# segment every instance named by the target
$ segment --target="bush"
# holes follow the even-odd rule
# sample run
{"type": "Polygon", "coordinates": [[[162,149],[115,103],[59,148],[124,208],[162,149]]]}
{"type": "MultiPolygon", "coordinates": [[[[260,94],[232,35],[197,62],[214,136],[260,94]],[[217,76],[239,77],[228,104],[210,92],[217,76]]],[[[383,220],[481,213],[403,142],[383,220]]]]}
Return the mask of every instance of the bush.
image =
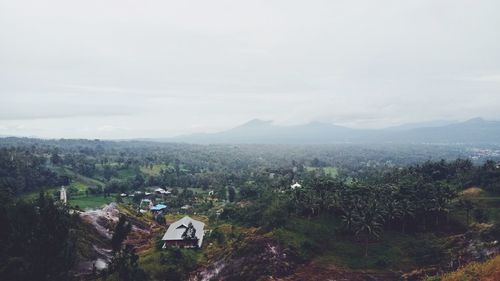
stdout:
{"type": "Polygon", "coordinates": [[[155,274],[158,279],[163,280],[185,280],[188,273],[195,269],[197,265],[197,252],[191,249],[168,248],[165,252],[160,255],[160,263],[166,267],[162,271],[155,274]]]}
{"type": "Polygon", "coordinates": [[[431,235],[423,237],[419,240],[414,241],[410,242],[407,249],[409,253],[415,261],[419,266],[423,266],[437,264],[441,261],[444,255],[444,252],[438,240],[431,235]]]}
{"type": "Polygon", "coordinates": [[[375,262],[375,266],[379,267],[380,268],[387,268],[391,263],[391,262],[390,258],[383,256],[381,257],[379,257],[375,262]]]}
{"type": "Polygon", "coordinates": [[[473,212],[473,217],[476,222],[481,223],[486,223],[489,219],[489,215],[487,211],[483,209],[475,209],[473,212]]]}
{"type": "Polygon", "coordinates": [[[226,240],[226,238],[223,232],[218,229],[220,228],[216,228],[211,232],[210,237],[211,239],[220,245],[224,243],[226,240]]]}
{"type": "Polygon", "coordinates": [[[476,280],[500,280],[500,271],[497,269],[500,268],[500,256],[497,256],[483,263],[479,263],[473,262],[458,270],[454,272],[446,274],[441,280],[446,281],[476,280]]]}

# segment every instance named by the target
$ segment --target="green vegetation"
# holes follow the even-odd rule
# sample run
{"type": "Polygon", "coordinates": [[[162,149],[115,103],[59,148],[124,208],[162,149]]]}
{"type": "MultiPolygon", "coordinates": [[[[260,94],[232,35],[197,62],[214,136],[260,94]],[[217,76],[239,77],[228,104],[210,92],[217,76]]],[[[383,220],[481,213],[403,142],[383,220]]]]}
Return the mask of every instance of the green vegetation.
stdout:
{"type": "Polygon", "coordinates": [[[275,229],[272,236],[285,245],[287,245],[299,252],[300,256],[305,260],[313,258],[320,264],[324,265],[333,264],[353,269],[369,269],[380,270],[384,269],[401,270],[408,270],[414,267],[422,256],[412,253],[414,247],[413,243],[433,241],[426,237],[417,238],[411,235],[407,235],[392,231],[386,233],[383,238],[372,243],[369,254],[366,258],[360,253],[364,253],[364,247],[362,243],[353,237],[344,234],[343,229],[342,222],[335,219],[335,217],[323,216],[311,220],[298,218],[292,219],[282,228],[275,229]]]}
{"type": "Polygon", "coordinates": [[[202,257],[202,253],[197,250],[187,249],[172,248],[165,250],[151,250],[143,254],[140,260],[140,266],[151,275],[154,280],[167,280],[178,281],[185,280],[188,273],[195,269],[197,265],[201,262],[202,257]]]}
{"type": "Polygon", "coordinates": [[[9,200],[5,197],[0,198],[0,222],[1,226],[0,231],[0,275],[5,281],[26,280],[67,280],[71,277],[68,272],[74,264],[76,256],[75,251],[77,238],[74,234],[76,227],[79,222],[77,216],[71,216],[66,208],[54,202],[52,198],[41,193],[34,203],[27,203],[23,201],[16,201],[9,200]]]}
{"type": "Polygon", "coordinates": [[[441,281],[451,281],[474,280],[500,280],[500,256],[497,256],[487,261],[481,263],[475,262],[471,263],[460,269],[454,272],[446,274],[442,277],[441,281]]]}
{"type": "MultiPolygon", "coordinates": [[[[24,204],[36,204],[38,191],[43,190],[57,199],[60,186],[67,186],[69,208],[81,209],[98,208],[112,201],[119,202],[118,211],[132,223],[152,226],[157,237],[161,236],[164,226],[188,214],[206,223],[208,229],[202,249],[161,249],[161,240],[145,242],[134,232],[130,240],[142,244],[131,247],[121,239],[115,248],[110,269],[101,273],[100,278],[110,280],[185,280],[189,274],[222,260],[233,273],[236,259],[247,264],[233,275],[227,272],[220,279],[254,280],[264,276],[284,277],[309,262],[321,268],[339,267],[356,272],[367,270],[375,272],[405,272],[424,267],[445,268],[464,244],[479,226],[486,227],[500,219],[500,169],[494,160],[476,163],[466,159],[422,161],[438,154],[446,158],[460,154],[452,148],[418,147],[407,148],[391,147],[322,146],[302,147],[242,145],[238,146],[222,145],[206,146],[128,142],[119,143],[81,140],[39,141],[5,139],[0,143],[0,194],[6,194],[9,208],[15,209],[24,204]],[[139,204],[142,198],[157,187],[169,189],[170,195],[148,194],[154,204],[163,203],[168,206],[168,214],[139,213],[139,204]],[[268,267],[267,253],[270,249],[286,253],[287,258],[268,267]],[[291,190],[290,184],[299,182],[301,186],[291,190]],[[32,203],[16,202],[20,197],[32,203]]],[[[85,241],[75,241],[90,258],[93,244],[100,237],[77,222],[69,228],[76,228],[85,241]]],[[[10,251],[1,250],[0,255],[10,266],[0,269],[19,274],[31,274],[39,269],[29,268],[24,273],[13,270],[17,256],[10,251]]],[[[105,227],[115,227],[116,221],[105,227]]]]}
{"type": "Polygon", "coordinates": [[[140,171],[144,174],[148,176],[160,176],[162,171],[166,170],[168,168],[172,168],[173,170],[173,166],[168,166],[164,164],[151,164],[149,165],[145,165],[140,167],[140,171]]]}
{"type": "Polygon", "coordinates": [[[68,200],[68,204],[73,207],[77,207],[80,209],[91,209],[100,208],[107,204],[111,203],[114,199],[111,197],[96,196],[92,195],[88,196],[81,195],[79,196],[71,196],[68,200]]]}
{"type": "Polygon", "coordinates": [[[318,173],[323,173],[324,175],[329,177],[334,178],[338,176],[338,171],[336,167],[312,167],[308,166],[304,168],[307,170],[305,171],[318,173]]]}

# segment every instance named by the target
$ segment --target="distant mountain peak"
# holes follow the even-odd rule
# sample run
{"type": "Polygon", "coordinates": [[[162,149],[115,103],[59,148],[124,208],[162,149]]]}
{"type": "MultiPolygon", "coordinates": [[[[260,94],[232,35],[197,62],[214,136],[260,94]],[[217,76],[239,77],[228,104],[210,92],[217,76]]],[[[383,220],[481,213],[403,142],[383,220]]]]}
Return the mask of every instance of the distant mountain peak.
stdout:
{"type": "Polygon", "coordinates": [[[384,129],[359,129],[340,126],[329,123],[315,121],[304,124],[287,126],[274,124],[272,120],[253,119],[241,125],[228,130],[216,133],[179,137],[174,140],[179,141],[185,141],[195,143],[247,143],[314,144],[357,143],[437,143],[441,144],[472,143],[500,143],[500,121],[488,121],[481,118],[474,118],[464,122],[459,122],[444,120],[402,125],[401,126],[384,129]]]}
{"type": "Polygon", "coordinates": [[[475,124],[483,123],[487,122],[486,120],[480,117],[476,117],[471,119],[470,119],[464,122],[464,123],[475,124]]]}
{"type": "Polygon", "coordinates": [[[271,125],[273,121],[271,120],[264,120],[256,118],[255,118],[237,127],[254,127],[266,125],[271,125]]]}

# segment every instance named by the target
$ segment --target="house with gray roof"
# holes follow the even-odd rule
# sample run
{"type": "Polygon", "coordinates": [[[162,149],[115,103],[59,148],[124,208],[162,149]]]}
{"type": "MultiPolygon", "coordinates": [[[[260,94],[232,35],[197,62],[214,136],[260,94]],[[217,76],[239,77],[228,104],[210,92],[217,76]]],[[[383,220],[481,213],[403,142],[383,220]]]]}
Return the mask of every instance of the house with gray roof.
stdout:
{"type": "Polygon", "coordinates": [[[163,248],[171,247],[194,248],[202,246],[203,239],[205,234],[204,229],[205,224],[203,222],[193,219],[188,216],[186,216],[181,219],[177,221],[172,223],[168,228],[162,239],[164,242],[163,248]]]}

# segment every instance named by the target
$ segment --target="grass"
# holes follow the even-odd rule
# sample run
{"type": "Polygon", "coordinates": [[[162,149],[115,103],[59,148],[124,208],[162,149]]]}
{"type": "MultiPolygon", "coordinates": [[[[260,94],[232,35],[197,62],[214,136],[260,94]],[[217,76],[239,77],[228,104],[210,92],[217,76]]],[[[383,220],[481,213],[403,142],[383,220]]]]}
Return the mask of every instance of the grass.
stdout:
{"type": "Polygon", "coordinates": [[[412,257],[404,250],[410,241],[415,238],[394,232],[385,232],[380,240],[370,242],[368,249],[368,256],[364,258],[364,246],[363,244],[348,237],[339,237],[333,241],[329,247],[316,260],[321,264],[334,264],[344,266],[354,270],[363,269],[381,269],[408,270],[414,267],[415,263],[412,257]]]}
{"type": "Polygon", "coordinates": [[[87,185],[103,186],[105,184],[104,183],[96,179],[90,178],[77,173],[67,168],[64,168],[64,170],[62,173],[72,178],[72,180],[80,182],[87,185]]]}
{"type": "Polygon", "coordinates": [[[325,175],[329,176],[333,178],[337,177],[338,175],[338,171],[336,167],[329,166],[327,167],[313,167],[309,166],[304,168],[309,172],[318,171],[323,171],[325,175]]]}
{"type": "Polygon", "coordinates": [[[82,209],[92,209],[101,208],[101,207],[114,201],[113,197],[109,197],[97,196],[89,195],[88,197],[86,196],[71,196],[68,200],[68,204],[73,207],[77,206],[82,209]]]}
{"type": "Polygon", "coordinates": [[[142,166],[140,167],[140,171],[144,174],[148,175],[149,176],[159,176],[162,169],[166,169],[168,166],[164,164],[154,164],[151,169],[149,165],[147,166],[142,166]]]}
{"type": "Polygon", "coordinates": [[[466,189],[461,192],[460,193],[461,196],[469,197],[475,197],[480,196],[485,194],[484,190],[478,187],[471,187],[466,189]]]}
{"type": "MultiPolygon", "coordinates": [[[[460,193],[460,198],[468,199],[474,202],[478,208],[486,210],[489,216],[490,221],[496,223],[500,222],[500,197],[496,195],[491,194],[478,187],[473,187],[466,189],[460,193]]],[[[464,210],[458,210],[457,213],[463,223],[467,222],[466,221],[466,214],[464,210]]],[[[471,220],[473,223],[473,217],[471,214],[471,220]]]]}
{"type": "Polygon", "coordinates": [[[416,240],[417,238],[408,235],[404,235],[397,232],[385,232],[380,240],[371,242],[368,249],[368,257],[364,257],[364,245],[351,236],[342,234],[340,223],[335,217],[326,217],[315,218],[310,220],[297,218],[292,218],[284,228],[274,230],[272,234],[278,241],[298,251],[300,256],[305,260],[314,259],[318,264],[326,266],[333,264],[337,266],[343,266],[355,270],[367,269],[382,270],[392,269],[397,270],[404,270],[414,268],[415,264],[413,257],[405,250],[411,242],[416,240]]]}
{"type": "Polygon", "coordinates": [[[70,185],[68,186],[75,188],[78,192],[79,193],[85,193],[88,187],[88,185],[82,182],[78,181],[72,181],[70,185]]]}
{"type": "Polygon", "coordinates": [[[441,281],[451,281],[474,280],[500,280],[500,255],[499,255],[485,262],[481,263],[473,262],[469,264],[454,272],[446,274],[442,277],[441,281]]]}
{"type": "Polygon", "coordinates": [[[122,168],[117,170],[117,174],[113,177],[120,180],[121,180],[129,178],[132,178],[136,176],[137,172],[132,168],[122,168]]]}

